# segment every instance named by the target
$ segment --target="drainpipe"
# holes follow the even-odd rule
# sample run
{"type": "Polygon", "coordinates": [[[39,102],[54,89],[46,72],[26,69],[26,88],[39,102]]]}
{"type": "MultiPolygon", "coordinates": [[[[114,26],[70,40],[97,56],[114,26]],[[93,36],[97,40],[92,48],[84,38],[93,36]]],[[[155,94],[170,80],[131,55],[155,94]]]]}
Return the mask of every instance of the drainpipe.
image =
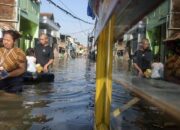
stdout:
{"type": "Polygon", "coordinates": [[[169,15],[169,25],[167,29],[168,33],[168,35],[167,39],[171,34],[172,33],[170,29],[169,31],[169,28],[172,28],[172,7],[173,9],[172,5],[173,7],[172,3],[173,4],[172,0],[170,0],[170,4],[169,15]]]}
{"type": "Polygon", "coordinates": [[[15,0],[15,4],[16,10],[15,15],[16,13],[16,23],[15,28],[18,32],[19,30],[19,11],[20,13],[19,5],[19,1],[17,0],[15,0]]]}
{"type": "Polygon", "coordinates": [[[170,20],[169,22],[170,16],[170,12],[166,17],[166,40],[169,36],[169,26],[170,22],[169,24],[170,20]]]}

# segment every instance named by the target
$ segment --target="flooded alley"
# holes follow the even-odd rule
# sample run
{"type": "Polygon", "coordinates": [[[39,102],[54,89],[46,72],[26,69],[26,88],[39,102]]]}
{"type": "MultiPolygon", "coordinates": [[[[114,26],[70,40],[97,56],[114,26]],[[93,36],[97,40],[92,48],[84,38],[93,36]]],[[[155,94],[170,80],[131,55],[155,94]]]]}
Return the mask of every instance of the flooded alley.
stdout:
{"type": "MultiPolygon", "coordinates": [[[[77,58],[77,59],[66,61],[60,61],[56,65],[54,69],[52,70],[55,74],[55,81],[52,83],[43,83],[28,85],[24,85],[24,91],[18,95],[6,93],[2,91],[0,93],[0,130],[93,130],[94,122],[94,107],[95,85],[95,72],[96,64],[84,58],[77,58]]],[[[113,130],[160,130],[165,127],[161,118],[159,111],[156,110],[156,108],[150,108],[147,106],[135,105],[137,106],[131,108],[127,111],[117,118],[112,117],[111,121],[113,130]],[[160,116],[154,120],[151,119],[160,116]]],[[[119,84],[113,83],[112,106],[112,111],[122,105],[126,102],[133,97],[129,92],[124,90],[119,84]]],[[[169,124],[166,130],[177,130],[177,126],[175,129],[173,124],[169,124]]],[[[118,71],[116,68],[116,74],[118,71]]]]}
{"type": "Polygon", "coordinates": [[[89,63],[84,59],[78,59],[66,62],[60,61],[58,65],[52,70],[55,74],[55,81],[52,83],[42,83],[29,85],[25,85],[22,94],[17,95],[0,92],[1,97],[0,98],[0,129],[3,130],[73,130],[92,130],[93,128],[94,89],[95,87],[95,63],[89,63]]]}
{"type": "Polygon", "coordinates": [[[180,0],[128,0],[37,0],[0,0],[0,130],[180,130],[180,23],[180,0]]]}

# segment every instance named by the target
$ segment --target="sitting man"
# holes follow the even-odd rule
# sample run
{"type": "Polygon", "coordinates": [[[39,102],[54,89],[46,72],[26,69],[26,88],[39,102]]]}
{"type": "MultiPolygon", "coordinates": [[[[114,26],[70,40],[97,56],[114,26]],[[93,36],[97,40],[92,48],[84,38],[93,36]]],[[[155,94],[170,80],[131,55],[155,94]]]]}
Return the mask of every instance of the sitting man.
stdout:
{"type": "Polygon", "coordinates": [[[134,61],[134,66],[137,71],[139,77],[146,77],[145,73],[147,70],[151,70],[152,54],[151,50],[150,49],[150,45],[148,39],[146,39],[146,38],[142,40],[142,48],[137,51],[133,59],[134,61]]]}
{"type": "Polygon", "coordinates": [[[40,44],[38,44],[35,48],[35,56],[38,64],[40,64],[43,68],[43,72],[48,72],[48,69],[51,64],[53,64],[54,58],[53,50],[52,47],[49,46],[48,41],[48,36],[45,34],[41,34],[40,37],[40,44]]]}

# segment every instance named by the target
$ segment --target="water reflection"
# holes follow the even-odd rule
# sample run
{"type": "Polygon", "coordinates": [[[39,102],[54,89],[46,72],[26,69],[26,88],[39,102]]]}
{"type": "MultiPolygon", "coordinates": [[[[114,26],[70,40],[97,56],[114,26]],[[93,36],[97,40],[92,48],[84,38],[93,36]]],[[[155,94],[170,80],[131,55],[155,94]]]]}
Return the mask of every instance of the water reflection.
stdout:
{"type": "MultiPolygon", "coordinates": [[[[117,118],[111,117],[112,129],[113,130],[176,130],[180,129],[180,128],[179,124],[176,123],[169,117],[155,107],[150,106],[145,102],[142,99],[142,101],[135,105],[129,109],[125,111],[119,116],[117,118]]],[[[112,103],[112,111],[123,106],[123,104],[124,104],[134,97],[136,95],[134,95],[128,91],[127,91],[120,85],[115,83],[113,84],[112,103]]],[[[114,61],[113,72],[114,74],[119,75],[119,78],[121,78],[122,74],[126,74],[131,73],[126,70],[128,70],[125,66],[127,65],[122,65],[122,61],[114,61]]],[[[139,78],[135,78],[131,80],[137,84],[139,83],[143,84],[142,83],[139,78]]],[[[158,85],[157,83],[157,85],[156,88],[158,85]]],[[[167,86],[169,85],[164,85],[167,86]]]]}
{"type": "Polygon", "coordinates": [[[30,119],[30,109],[26,108],[23,107],[23,99],[21,95],[12,94],[6,93],[2,91],[0,91],[0,124],[0,129],[3,130],[18,130],[22,129],[25,130],[30,128],[32,123],[30,119]]]}

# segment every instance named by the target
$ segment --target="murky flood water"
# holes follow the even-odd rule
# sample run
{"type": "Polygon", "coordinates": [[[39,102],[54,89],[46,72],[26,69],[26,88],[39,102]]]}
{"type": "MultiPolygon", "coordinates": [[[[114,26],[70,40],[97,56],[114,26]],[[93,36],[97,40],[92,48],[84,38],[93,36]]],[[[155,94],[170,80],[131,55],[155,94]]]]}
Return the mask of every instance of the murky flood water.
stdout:
{"type": "Polygon", "coordinates": [[[67,62],[61,61],[56,66],[53,70],[55,74],[55,81],[52,83],[42,83],[34,85],[25,85],[23,93],[19,95],[15,95],[9,94],[2,92],[0,94],[0,130],[92,130],[93,128],[94,89],[95,87],[95,68],[94,63],[87,63],[85,59],[77,59],[75,60],[71,60],[67,62]]]}
{"type": "MultiPolygon", "coordinates": [[[[20,94],[10,94],[0,91],[0,130],[92,130],[93,128],[94,105],[95,83],[95,63],[88,61],[84,59],[77,59],[73,60],[70,60],[66,62],[62,61],[59,62],[52,71],[55,73],[55,81],[52,83],[42,83],[31,85],[24,85],[24,91],[20,94]]],[[[141,107],[140,105],[136,105],[122,114],[122,115],[117,118],[112,118],[112,129],[117,130],[160,130],[164,128],[161,122],[157,119],[152,123],[153,118],[160,114],[155,111],[151,109],[148,113],[144,108],[150,109],[147,107],[141,107]]],[[[133,98],[131,94],[123,89],[120,85],[113,83],[113,97],[112,110],[122,105],[130,99],[133,98]]],[[[166,129],[169,130],[178,130],[176,129],[166,129]]]]}

